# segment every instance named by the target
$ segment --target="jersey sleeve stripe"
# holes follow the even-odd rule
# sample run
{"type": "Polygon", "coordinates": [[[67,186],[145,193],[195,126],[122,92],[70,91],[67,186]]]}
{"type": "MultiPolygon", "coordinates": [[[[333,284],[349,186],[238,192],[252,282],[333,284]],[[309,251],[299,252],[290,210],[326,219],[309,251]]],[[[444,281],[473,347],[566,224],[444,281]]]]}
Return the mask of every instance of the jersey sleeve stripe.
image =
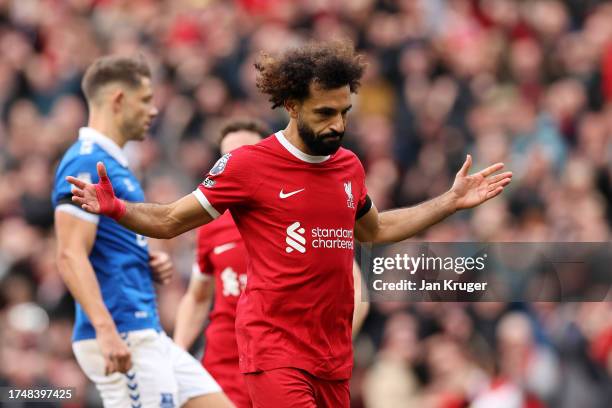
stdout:
{"type": "Polygon", "coordinates": [[[366,198],[364,203],[362,207],[358,209],[355,219],[358,220],[366,214],[367,214],[372,207],[373,203],[368,195],[366,195],[366,198]]]}
{"type": "Polygon", "coordinates": [[[60,211],[65,212],[85,221],[96,224],[96,226],[99,222],[99,215],[93,214],[86,211],[80,208],[75,205],[66,203],[64,204],[60,204],[56,207],[56,211],[60,211]]]}
{"type": "Polygon", "coordinates": [[[202,206],[211,216],[214,219],[219,218],[220,214],[210,203],[204,194],[198,189],[197,189],[193,191],[193,193],[196,198],[202,206]]]}

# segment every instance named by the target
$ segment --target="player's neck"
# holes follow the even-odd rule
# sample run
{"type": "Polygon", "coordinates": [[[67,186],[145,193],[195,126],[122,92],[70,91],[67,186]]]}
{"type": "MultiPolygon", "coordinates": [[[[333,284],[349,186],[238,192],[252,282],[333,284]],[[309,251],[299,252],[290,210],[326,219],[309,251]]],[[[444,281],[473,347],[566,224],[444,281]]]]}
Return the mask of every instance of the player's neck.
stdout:
{"type": "Polygon", "coordinates": [[[290,120],[290,121],[286,128],[282,132],[285,137],[291,144],[302,152],[308,155],[315,156],[317,155],[311,151],[306,145],[301,137],[300,137],[296,122],[294,120],[290,120]]]}
{"type": "Polygon", "coordinates": [[[119,131],[116,126],[112,125],[110,121],[100,116],[92,115],[89,120],[88,127],[92,128],[115,142],[119,147],[123,148],[127,141],[121,135],[119,131]]]}

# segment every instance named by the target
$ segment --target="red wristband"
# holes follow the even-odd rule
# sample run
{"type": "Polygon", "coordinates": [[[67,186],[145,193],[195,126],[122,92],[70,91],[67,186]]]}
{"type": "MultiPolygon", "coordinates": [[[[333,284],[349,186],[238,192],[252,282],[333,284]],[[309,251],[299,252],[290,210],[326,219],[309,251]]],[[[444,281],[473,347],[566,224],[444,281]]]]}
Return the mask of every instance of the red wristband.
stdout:
{"type": "Polygon", "coordinates": [[[111,183],[108,177],[101,177],[99,183],[95,184],[96,194],[100,207],[100,214],[108,216],[116,220],[118,220],[124,216],[127,209],[124,202],[116,197],[111,183]]]}
{"type": "Polygon", "coordinates": [[[126,211],[127,211],[125,202],[115,197],[115,198],[113,202],[113,209],[112,211],[108,213],[108,216],[116,220],[117,221],[125,215],[126,211]]]}

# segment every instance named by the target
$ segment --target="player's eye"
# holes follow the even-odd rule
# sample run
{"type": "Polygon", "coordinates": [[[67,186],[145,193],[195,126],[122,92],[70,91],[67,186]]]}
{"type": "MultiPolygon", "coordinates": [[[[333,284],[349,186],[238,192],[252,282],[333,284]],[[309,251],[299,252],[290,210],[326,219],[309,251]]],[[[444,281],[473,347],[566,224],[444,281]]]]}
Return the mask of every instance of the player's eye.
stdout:
{"type": "Polygon", "coordinates": [[[336,114],[336,111],[332,109],[321,109],[314,111],[321,117],[330,117],[336,114]]]}

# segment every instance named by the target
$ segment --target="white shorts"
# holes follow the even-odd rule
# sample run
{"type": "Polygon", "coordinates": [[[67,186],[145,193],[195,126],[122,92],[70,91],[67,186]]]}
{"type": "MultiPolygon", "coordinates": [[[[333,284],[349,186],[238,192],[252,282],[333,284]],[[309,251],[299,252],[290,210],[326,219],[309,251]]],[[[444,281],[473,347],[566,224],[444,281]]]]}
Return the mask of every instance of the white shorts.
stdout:
{"type": "Polygon", "coordinates": [[[221,388],[199,362],[188,353],[180,348],[163,332],[159,333],[152,329],[120,333],[131,351],[132,369],[126,374],[116,373],[106,376],[103,356],[96,339],[78,341],[73,343],[73,351],[80,366],[91,381],[95,384],[101,395],[104,407],[121,408],[146,408],[150,407],[163,408],[173,408],[181,406],[191,398],[202,395],[221,392],[221,388]]]}

